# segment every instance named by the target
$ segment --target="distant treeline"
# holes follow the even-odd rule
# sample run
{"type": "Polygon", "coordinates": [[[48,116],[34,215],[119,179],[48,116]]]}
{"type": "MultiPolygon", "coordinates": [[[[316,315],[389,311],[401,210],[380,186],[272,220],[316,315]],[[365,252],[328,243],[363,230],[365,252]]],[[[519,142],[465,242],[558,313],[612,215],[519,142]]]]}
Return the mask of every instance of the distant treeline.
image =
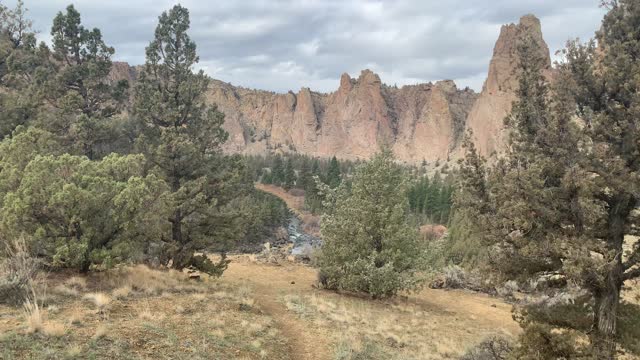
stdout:
{"type": "MultiPolygon", "coordinates": [[[[346,181],[348,185],[355,169],[365,161],[338,160],[335,156],[329,159],[313,157],[300,154],[270,154],[263,156],[247,156],[246,160],[250,171],[255,181],[265,184],[271,184],[282,187],[286,190],[296,189],[305,191],[305,204],[308,210],[315,214],[322,212],[322,195],[318,191],[315,178],[335,189],[341,182],[346,181]]],[[[439,172],[429,175],[426,164],[418,166],[409,166],[405,167],[410,176],[410,183],[406,192],[411,213],[415,216],[420,223],[432,223],[447,224],[450,218],[454,176],[452,172],[444,174],[439,172]]]]}

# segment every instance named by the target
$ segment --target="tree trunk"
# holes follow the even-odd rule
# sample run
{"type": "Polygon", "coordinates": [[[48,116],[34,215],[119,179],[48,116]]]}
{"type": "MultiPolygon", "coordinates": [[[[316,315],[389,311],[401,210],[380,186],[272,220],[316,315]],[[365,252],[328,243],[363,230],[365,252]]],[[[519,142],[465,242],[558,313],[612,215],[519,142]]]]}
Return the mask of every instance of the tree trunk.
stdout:
{"type": "Polygon", "coordinates": [[[593,344],[599,359],[615,359],[616,355],[616,342],[617,312],[622,284],[622,279],[623,269],[620,256],[616,256],[606,277],[604,285],[595,296],[594,323],[595,334],[592,338],[593,344]]]}
{"type": "Polygon", "coordinates": [[[172,267],[177,270],[181,270],[193,264],[193,255],[194,253],[190,246],[182,246],[176,253],[173,258],[172,267]]]}

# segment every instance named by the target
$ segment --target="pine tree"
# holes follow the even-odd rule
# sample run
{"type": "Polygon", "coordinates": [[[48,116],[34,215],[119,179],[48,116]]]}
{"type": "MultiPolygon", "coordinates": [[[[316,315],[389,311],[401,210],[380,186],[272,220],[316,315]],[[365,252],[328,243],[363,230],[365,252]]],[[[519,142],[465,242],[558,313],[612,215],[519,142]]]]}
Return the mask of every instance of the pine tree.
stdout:
{"type": "Polygon", "coordinates": [[[219,212],[237,176],[236,160],[223,156],[221,146],[229,136],[222,128],[224,116],[216,107],[206,105],[204,95],[210,81],[202,71],[193,74],[192,69],[198,61],[195,44],[187,34],[190,23],[188,9],[176,5],[169,11],[162,14],[155,32],[155,37],[146,50],[147,60],[136,87],[134,114],[144,125],[144,132],[139,141],[142,150],[154,166],[154,170],[168,183],[171,190],[172,213],[169,218],[171,233],[165,238],[167,255],[174,268],[181,269],[190,265],[198,266],[208,272],[218,274],[226,268],[226,259],[218,264],[211,264],[205,256],[194,256],[194,252],[201,251],[214,247],[223,249],[226,240],[225,230],[233,223],[219,212]]]}
{"type": "Polygon", "coordinates": [[[332,188],[336,188],[340,185],[341,181],[341,174],[339,162],[335,156],[333,156],[330,161],[326,176],[324,182],[332,188]]]}
{"type": "Polygon", "coordinates": [[[47,66],[41,66],[42,71],[47,72],[44,95],[47,101],[56,111],[42,119],[42,126],[49,130],[66,138],[69,147],[78,147],[79,152],[91,158],[99,157],[99,145],[113,137],[112,123],[108,121],[122,110],[127,99],[128,82],[124,80],[113,85],[109,78],[112,65],[111,58],[115,50],[104,43],[100,29],[95,28],[90,30],[82,26],[80,13],[70,4],[65,13],[59,12],[54,19],[51,31],[53,50],[51,58],[47,66]]]}
{"type": "Polygon", "coordinates": [[[284,177],[283,181],[282,186],[287,191],[293,188],[296,182],[296,176],[293,164],[291,157],[289,157],[286,162],[285,164],[284,173],[284,177]]]}
{"type": "Polygon", "coordinates": [[[331,193],[328,200],[333,203],[329,210],[322,218],[323,247],[318,259],[321,281],[328,289],[341,289],[367,293],[376,298],[395,295],[399,291],[417,289],[421,283],[418,275],[422,268],[422,247],[418,239],[416,227],[407,221],[408,205],[406,194],[407,179],[402,168],[395,164],[391,150],[384,150],[372,159],[357,168],[350,188],[344,183],[332,192],[327,184],[322,191],[331,193]]]}
{"type": "Polygon", "coordinates": [[[309,157],[304,157],[302,161],[298,176],[298,180],[296,183],[296,187],[302,189],[306,192],[310,187],[315,185],[314,183],[311,166],[311,161],[309,157]]]}
{"type": "Polygon", "coordinates": [[[278,186],[282,186],[285,180],[285,167],[283,159],[281,155],[276,155],[273,162],[272,169],[272,183],[278,186]]]}
{"type": "Polygon", "coordinates": [[[0,139],[11,134],[19,125],[27,125],[35,120],[42,107],[42,87],[38,80],[39,69],[48,62],[49,50],[46,46],[37,46],[35,33],[33,29],[31,20],[26,17],[27,11],[22,1],[18,1],[14,9],[9,9],[0,3],[0,85],[5,91],[0,92],[0,139]]]}

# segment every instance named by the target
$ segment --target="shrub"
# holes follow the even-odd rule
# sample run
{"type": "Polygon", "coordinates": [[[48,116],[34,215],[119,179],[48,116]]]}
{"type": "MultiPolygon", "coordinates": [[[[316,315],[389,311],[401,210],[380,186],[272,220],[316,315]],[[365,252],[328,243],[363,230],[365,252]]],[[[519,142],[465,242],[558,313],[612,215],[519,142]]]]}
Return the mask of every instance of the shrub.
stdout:
{"type": "Polygon", "coordinates": [[[421,272],[424,268],[423,242],[419,241],[416,226],[408,222],[408,202],[406,196],[406,178],[402,170],[395,162],[389,150],[383,150],[369,162],[359,166],[356,170],[351,187],[344,182],[335,192],[326,186],[322,191],[332,194],[326,198],[335,203],[325,207],[330,211],[322,216],[321,230],[324,244],[318,255],[317,263],[324,278],[324,287],[331,289],[368,293],[375,298],[392,296],[401,291],[417,290],[422,284],[421,272]]]}
{"type": "Polygon", "coordinates": [[[509,359],[509,357],[513,351],[513,347],[511,343],[508,339],[498,336],[491,336],[473,348],[467,351],[459,360],[504,360],[509,359]]]}

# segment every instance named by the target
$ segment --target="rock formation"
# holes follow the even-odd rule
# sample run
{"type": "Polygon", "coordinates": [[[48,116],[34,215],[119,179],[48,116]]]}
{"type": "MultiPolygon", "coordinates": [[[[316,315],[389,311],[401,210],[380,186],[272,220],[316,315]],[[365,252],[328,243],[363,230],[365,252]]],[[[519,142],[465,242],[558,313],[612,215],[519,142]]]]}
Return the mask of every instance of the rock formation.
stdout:
{"type": "Polygon", "coordinates": [[[338,90],[329,94],[315,93],[304,87],[297,93],[278,94],[270,92],[233,87],[229,84],[218,81],[213,81],[208,97],[212,103],[216,103],[225,114],[225,127],[231,136],[225,147],[228,151],[255,154],[269,151],[298,152],[321,157],[335,156],[347,159],[367,159],[383,145],[392,148],[400,160],[412,163],[445,159],[454,151],[462,135],[466,118],[477,96],[471,89],[458,90],[452,81],[406,86],[399,88],[383,85],[377,74],[365,69],[356,80],[346,74],[342,75],[338,90]]]}
{"type": "Polygon", "coordinates": [[[542,56],[546,59],[547,69],[551,69],[551,63],[549,50],[543,38],[539,19],[532,15],[526,15],[521,18],[519,24],[511,24],[503,26],[495,46],[487,77],[479,97],[475,103],[467,120],[467,127],[473,131],[476,145],[480,153],[485,156],[490,156],[495,152],[499,153],[505,144],[506,136],[503,124],[506,116],[510,113],[513,101],[517,99],[515,95],[518,88],[518,82],[517,65],[518,61],[517,48],[519,42],[526,36],[531,36],[538,46],[542,56]]]}
{"type": "MultiPolygon", "coordinates": [[[[503,120],[510,110],[518,86],[516,66],[518,41],[528,34],[536,40],[549,63],[549,51],[542,37],[540,21],[531,14],[520,18],[520,24],[503,25],[490,65],[487,79],[479,95],[469,89],[458,89],[453,81],[448,80],[431,83],[396,87],[386,86],[374,72],[364,69],[356,80],[346,74],[342,75],[338,89],[334,93],[322,94],[306,88],[283,94],[239,87],[217,80],[212,81],[206,99],[225,113],[225,127],[230,136],[225,146],[226,151],[235,153],[260,154],[271,152],[297,152],[320,157],[336,156],[345,159],[365,159],[371,157],[382,145],[391,147],[399,160],[409,163],[444,161],[460,156],[460,142],[466,128],[473,129],[479,151],[486,156],[499,151],[504,143],[503,120]]],[[[135,81],[137,69],[123,63],[114,63],[113,78],[135,81]]]]}

